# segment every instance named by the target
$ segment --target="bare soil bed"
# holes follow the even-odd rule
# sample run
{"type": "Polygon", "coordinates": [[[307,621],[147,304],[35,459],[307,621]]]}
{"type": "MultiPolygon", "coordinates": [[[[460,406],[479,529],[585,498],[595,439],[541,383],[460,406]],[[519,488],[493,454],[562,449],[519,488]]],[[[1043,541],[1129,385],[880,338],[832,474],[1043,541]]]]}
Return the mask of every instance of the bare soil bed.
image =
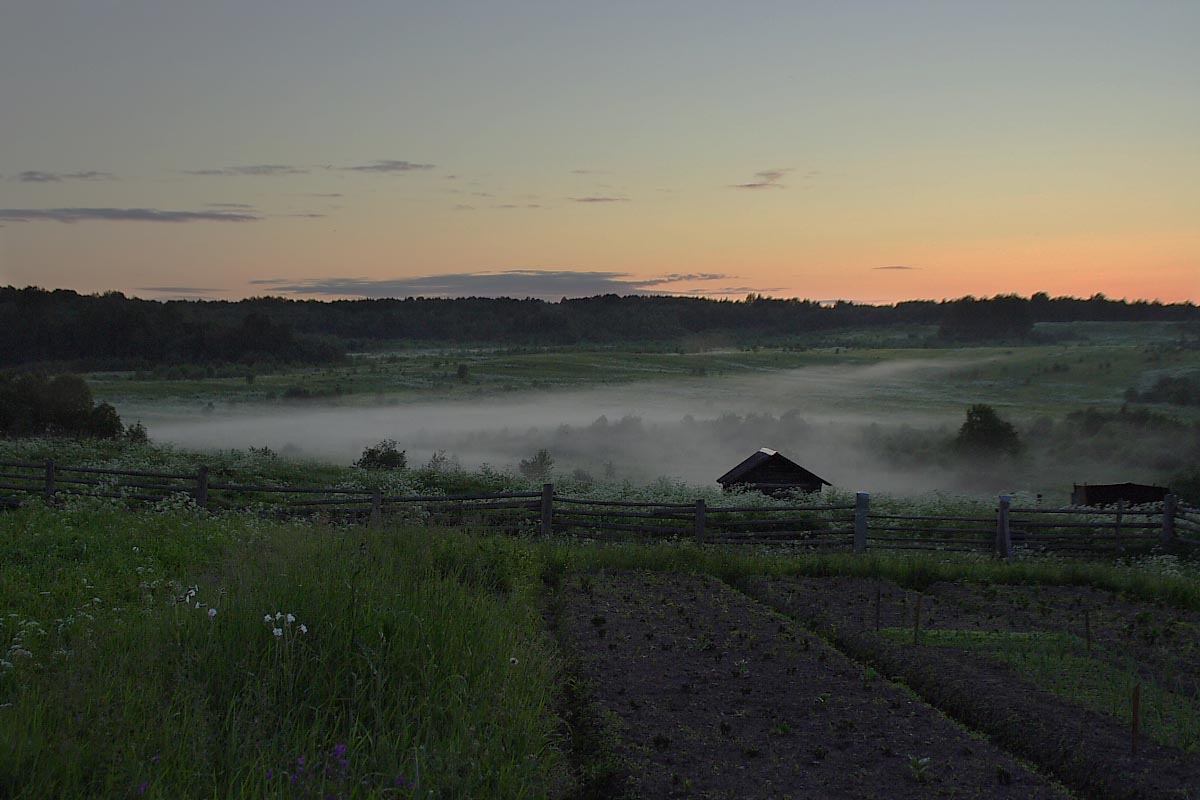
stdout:
{"type": "Polygon", "coordinates": [[[790,578],[747,582],[745,591],[829,637],[843,652],[905,682],[933,705],[1020,755],[1085,795],[1106,798],[1200,798],[1200,756],[1138,738],[1138,754],[1132,754],[1130,726],[1116,718],[1083,708],[1039,688],[1007,664],[983,652],[918,644],[877,633],[876,629],[913,628],[919,597],[921,631],[1063,632],[1092,640],[1091,657],[1127,665],[1135,660],[1141,670],[1175,688],[1195,691],[1196,674],[1181,674],[1177,665],[1195,660],[1195,614],[1127,602],[1108,593],[1086,588],[992,587],[934,584],[925,594],[904,589],[889,581],[855,578],[790,578]]]}
{"type": "Polygon", "coordinates": [[[761,798],[1042,798],[1063,797],[1061,790],[988,741],[971,735],[907,691],[856,664],[803,627],[711,577],[617,572],[574,577],[555,598],[553,615],[562,642],[579,661],[578,672],[593,685],[593,700],[615,717],[621,767],[612,791],[632,797],[761,798]]]}

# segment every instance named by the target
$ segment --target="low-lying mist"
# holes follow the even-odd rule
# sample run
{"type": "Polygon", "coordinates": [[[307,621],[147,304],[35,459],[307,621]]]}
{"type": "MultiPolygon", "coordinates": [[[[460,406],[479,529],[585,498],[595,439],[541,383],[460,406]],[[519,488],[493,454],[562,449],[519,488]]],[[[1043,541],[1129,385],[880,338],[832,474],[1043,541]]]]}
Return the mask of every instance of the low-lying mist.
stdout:
{"type": "Polygon", "coordinates": [[[508,470],[543,447],[554,457],[556,474],[603,480],[648,481],[662,476],[707,485],[760,447],[771,447],[842,489],[907,494],[941,490],[985,495],[1008,490],[1045,493],[1049,499],[1066,499],[1073,482],[1163,481],[1180,459],[1162,455],[1178,448],[1177,433],[1149,430],[1131,450],[1116,431],[1084,443],[1069,422],[1042,419],[1021,428],[1028,447],[1021,457],[962,460],[950,446],[970,399],[956,413],[918,410],[927,399],[947,408],[936,377],[940,370],[962,367],[963,362],[893,361],[867,367],[819,367],[683,383],[651,382],[605,388],[497,395],[486,400],[319,406],[305,403],[229,407],[190,416],[142,415],[154,440],[196,449],[268,447],[284,455],[351,463],[369,446],[390,438],[407,452],[410,465],[421,465],[438,453],[469,470],[484,464],[508,470]]]}

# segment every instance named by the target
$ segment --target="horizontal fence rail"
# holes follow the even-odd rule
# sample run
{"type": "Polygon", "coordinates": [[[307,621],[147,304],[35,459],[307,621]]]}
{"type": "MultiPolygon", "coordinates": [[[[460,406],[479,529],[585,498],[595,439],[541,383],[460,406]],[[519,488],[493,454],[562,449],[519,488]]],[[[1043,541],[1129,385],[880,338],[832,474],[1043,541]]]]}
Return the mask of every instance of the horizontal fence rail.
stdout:
{"type": "Polygon", "coordinates": [[[447,525],[482,525],[494,530],[516,533],[562,534],[591,539],[688,539],[700,544],[741,544],[865,552],[871,549],[982,552],[1008,557],[1015,548],[1069,554],[1119,554],[1129,550],[1179,544],[1200,546],[1200,510],[1169,496],[1162,502],[1135,507],[1012,507],[1010,498],[1002,495],[991,516],[931,515],[872,512],[868,493],[858,493],[853,504],[706,505],[704,498],[690,503],[611,500],[557,495],[549,482],[538,492],[507,491],[477,494],[385,496],[380,490],[362,488],[259,485],[211,481],[206,466],[192,473],[68,466],[47,462],[0,461],[0,509],[16,508],[27,495],[38,495],[51,504],[65,497],[99,497],[140,503],[159,502],[182,494],[209,510],[250,510],[280,518],[317,515],[338,521],[379,523],[384,518],[447,525]]]}

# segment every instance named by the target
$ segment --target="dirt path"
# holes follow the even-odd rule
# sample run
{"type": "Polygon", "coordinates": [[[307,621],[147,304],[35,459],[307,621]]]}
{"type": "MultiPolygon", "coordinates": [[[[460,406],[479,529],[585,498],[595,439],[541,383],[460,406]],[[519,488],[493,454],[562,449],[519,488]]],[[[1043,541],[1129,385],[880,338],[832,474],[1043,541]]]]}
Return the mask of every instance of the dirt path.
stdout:
{"type": "Polygon", "coordinates": [[[856,665],[811,633],[720,582],[706,577],[621,572],[573,578],[559,596],[558,622],[566,645],[580,658],[583,675],[595,683],[595,700],[619,718],[619,754],[626,760],[620,786],[632,797],[759,798],[1047,798],[1064,796],[1045,779],[1028,771],[1000,749],[968,734],[905,691],[856,665]]]}

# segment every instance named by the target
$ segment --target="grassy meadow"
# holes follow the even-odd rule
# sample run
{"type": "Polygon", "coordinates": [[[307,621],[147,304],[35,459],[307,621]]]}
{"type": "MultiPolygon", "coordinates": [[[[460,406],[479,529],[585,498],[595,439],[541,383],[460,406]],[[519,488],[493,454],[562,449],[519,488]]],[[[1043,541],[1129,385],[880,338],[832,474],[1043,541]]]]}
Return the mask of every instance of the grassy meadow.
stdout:
{"type": "MultiPolygon", "coordinates": [[[[997,561],[983,554],[797,554],[770,548],[596,542],[389,523],[377,528],[315,521],[277,522],[253,510],[210,514],[178,495],[147,508],[83,496],[50,508],[37,501],[0,514],[0,797],[67,797],[572,797],[587,789],[588,775],[610,754],[580,751],[574,704],[582,695],[545,617],[571,575],[623,568],[708,574],[738,586],[759,576],[850,576],[884,578],[918,591],[939,582],[1093,587],[1168,606],[1200,611],[1200,567],[1170,555],[1105,562],[1036,556],[997,561]]],[[[249,406],[281,415],[304,405],[365,406],[500,398],[510,393],[667,385],[689,397],[735,397],[777,381],[800,387],[810,407],[941,414],[954,426],[970,403],[992,403],[1036,443],[1036,420],[1091,408],[1116,413],[1130,388],[1144,390],[1159,376],[1200,374],[1200,351],[1180,346],[1180,331],[1167,325],[1045,327],[1046,342],[1024,348],[929,348],[928,330],[882,341],[854,332],[775,348],[725,350],[688,347],[630,352],[580,349],[397,351],[363,354],[340,366],[247,375],[236,369],[89,375],[96,399],[115,403],[128,423],[143,409],[220,416],[249,406]],[[865,368],[866,378],[847,385],[810,379],[865,368]],[[925,364],[931,369],[888,372],[897,362],[925,364]]],[[[67,465],[190,473],[202,462],[223,482],[381,489],[389,495],[530,489],[542,482],[502,468],[461,468],[451,457],[397,471],[357,469],[326,461],[287,458],[265,448],[190,450],[153,444],[36,439],[0,441],[0,460],[55,459],[67,465]]],[[[1103,686],[1124,689],[1127,676],[1076,661],[1078,642],[1007,637],[968,642],[1039,676],[1052,691],[1103,706],[1103,686]],[[1061,661],[1078,680],[1055,683],[1052,665],[1061,661]]],[[[598,480],[570,469],[566,459],[553,479],[561,492],[594,498],[668,502],[726,501],[715,487],[670,478],[598,480]]],[[[895,514],[990,514],[991,501],[938,492],[872,497],[873,507],[895,514]]],[[[1196,746],[1195,699],[1163,697],[1146,700],[1168,710],[1154,737],[1196,746]]],[[[938,434],[918,431],[884,440],[905,458],[923,457],[938,434]]],[[[1200,408],[1153,405],[1148,409],[1187,427],[1200,419],[1200,408]]],[[[1137,449],[1122,428],[1083,456],[1137,449]]],[[[766,430],[741,420],[734,447],[766,430]]],[[[1042,431],[1043,446],[1062,449],[1067,441],[1042,431]]],[[[613,440],[621,431],[614,425],[597,434],[613,440]]],[[[845,500],[848,489],[839,486],[826,497],[845,500]]],[[[774,502],[742,495],[738,504],[774,502]]]]}
{"type": "MultiPolygon", "coordinates": [[[[889,382],[883,390],[834,395],[838,403],[865,410],[888,408],[958,411],[971,402],[991,403],[1029,417],[1078,409],[1082,404],[1119,408],[1127,388],[1146,388],[1158,374],[1194,374],[1200,371],[1200,349],[1182,346],[1184,329],[1169,323],[1042,323],[1037,328],[1046,343],[1018,346],[938,347],[931,328],[886,336],[870,331],[849,331],[772,346],[727,348],[696,344],[622,349],[568,347],[443,349],[404,348],[353,355],[345,364],[325,367],[262,369],[232,366],[213,369],[189,365],[148,371],[94,373],[87,376],[96,398],[136,412],[162,404],[183,410],[201,410],[212,404],[333,402],[347,405],[479,398],[519,392],[634,384],[651,380],[679,384],[700,392],[719,391],[723,380],[764,376],[809,368],[864,368],[896,362],[937,363],[945,368],[905,379],[901,393],[889,382]]],[[[1200,414],[1183,410],[1192,419],[1200,414]]]]}
{"type": "Polygon", "coordinates": [[[404,349],[358,354],[339,366],[281,369],[253,374],[235,365],[214,369],[181,366],[150,372],[100,373],[87,376],[96,398],[114,404],[126,422],[145,421],[151,437],[197,449],[269,447],[288,456],[348,464],[368,445],[393,437],[417,466],[433,458],[459,460],[474,472],[486,464],[504,472],[544,447],[557,461],[556,481],[573,476],[646,485],[661,477],[705,485],[760,446],[776,448],[846,491],[911,494],[937,490],[990,498],[999,493],[1042,495],[1051,503],[1065,503],[1073,483],[1135,482],[1200,487],[1200,406],[1129,400],[1132,393],[1145,393],[1162,377],[1198,379],[1200,352],[1186,327],[1157,323],[1039,324],[1036,343],[1022,346],[938,347],[929,330],[883,339],[867,331],[751,348],[649,347],[642,349],[404,349]],[[1020,455],[963,464],[950,445],[968,406],[988,403],[1017,428],[1024,446],[1020,455]]]}

